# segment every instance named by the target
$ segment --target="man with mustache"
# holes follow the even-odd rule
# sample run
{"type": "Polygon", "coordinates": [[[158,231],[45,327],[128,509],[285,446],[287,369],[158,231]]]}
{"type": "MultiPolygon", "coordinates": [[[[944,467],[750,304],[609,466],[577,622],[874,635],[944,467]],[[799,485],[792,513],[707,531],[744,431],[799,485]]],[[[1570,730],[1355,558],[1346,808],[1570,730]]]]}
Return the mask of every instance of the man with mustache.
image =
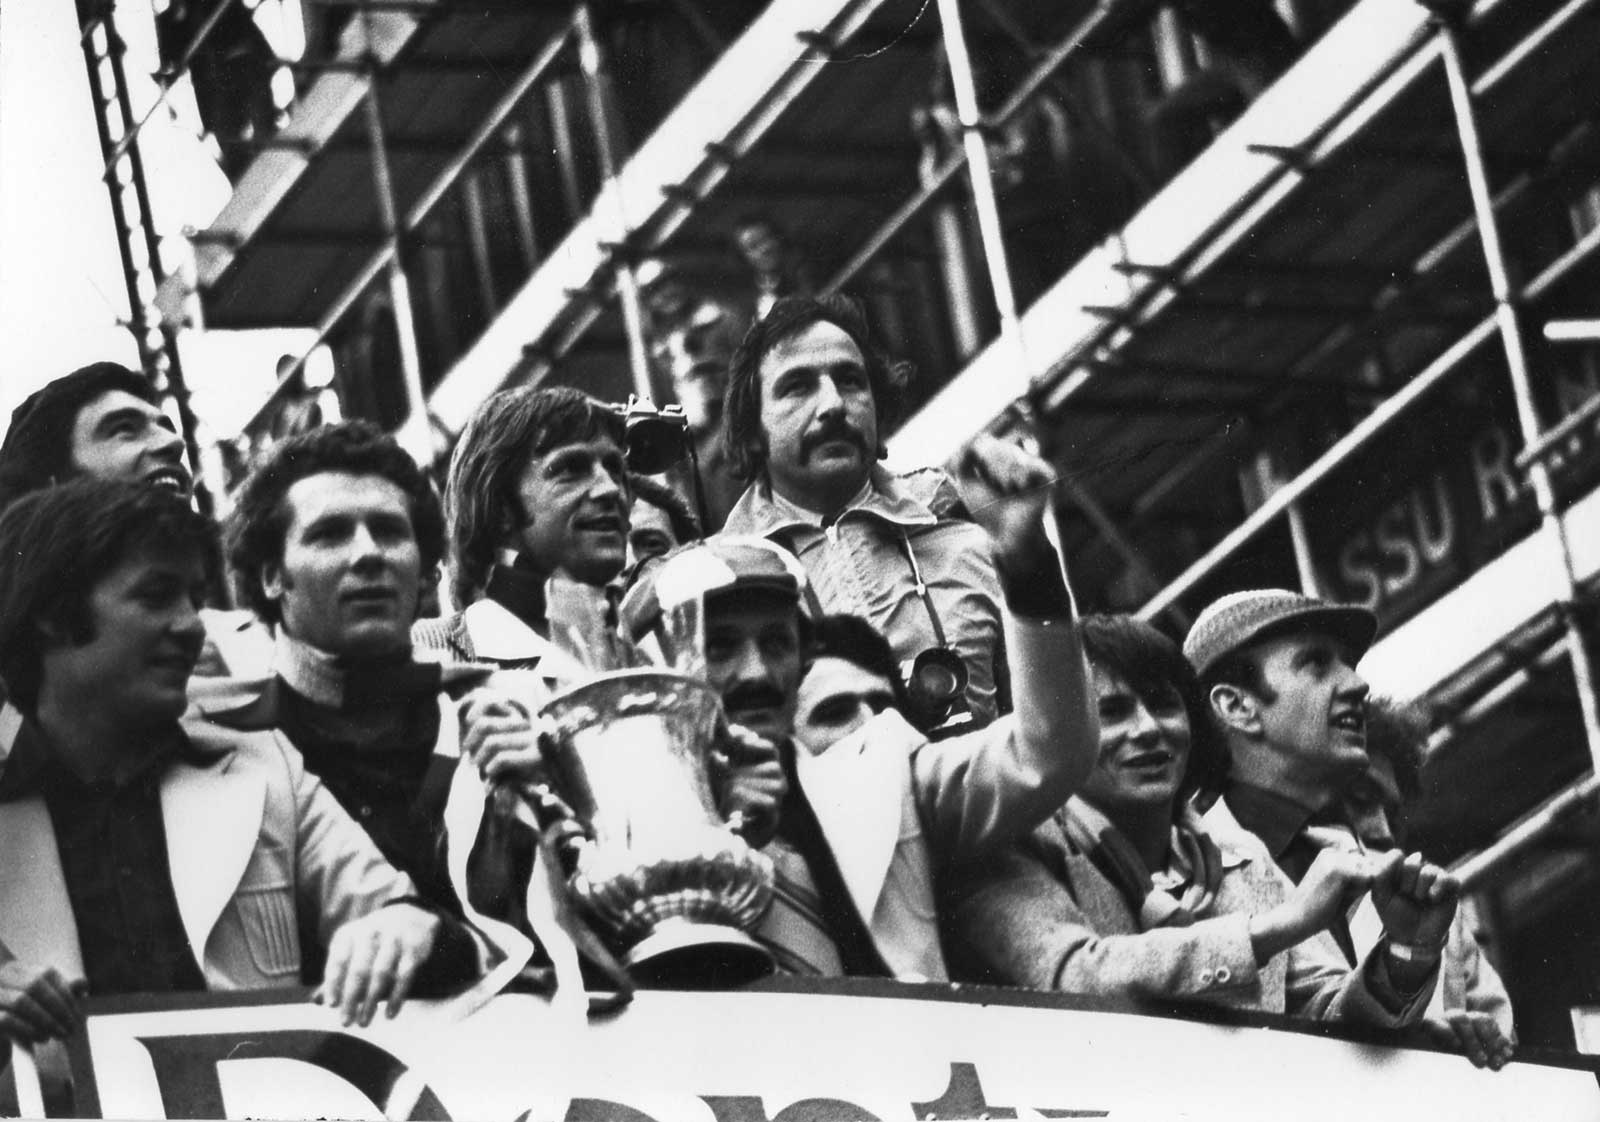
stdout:
{"type": "Polygon", "coordinates": [[[0,784],[0,844],[8,869],[0,884],[0,936],[15,955],[0,979],[0,1038],[31,1043],[68,1035],[82,1023],[84,995],[277,988],[322,979],[319,999],[338,1008],[346,1023],[368,1024],[379,1005],[393,1011],[413,989],[439,991],[475,976],[475,941],[460,924],[417,902],[413,882],[391,866],[279,736],[223,729],[189,714],[186,687],[204,639],[197,608],[217,561],[213,529],[178,497],[148,487],[85,480],[45,489],[18,501],[0,517],[0,665],[24,719],[0,784]]]}
{"type": "Polygon", "coordinates": [[[893,689],[870,670],[848,675],[860,628],[830,619],[820,626],[804,569],[791,554],[766,539],[722,534],[648,566],[622,604],[624,627],[638,643],[684,671],[702,673],[721,696],[730,722],[779,747],[787,783],[771,854],[778,869],[778,892],[759,933],[786,972],[943,980],[946,976],[935,911],[936,880],[952,865],[990,851],[1033,828],[1079,785],[1092,762],[1097,736],[1072,598],[1041,518],[1047,492],[1022,485],[991,497],[984,507],[1013,637],[1014,713],[983,729],[932,742],[891,708],[870,712],[893,689]],[[796,743],[796,715],[808,660],[829,704],[806,706],[804,741],[796,743]],[[851,714],[829,714],[840,699],[859,702],[851,714]]]}
{"type": "MultiPolygon", "coordinates": [[[[896,416],[905,375],[875,347],[858,306],[844,297],[782,298],[752,327],[732,359],[725,415],[726,443],[735,472],[749,484],[723,526],[726,533],[766,537],[783,545],[801,559],[825,610],[862,616],[887,635],[906,678],[931,687],[912,694],[919,711],[909,716],[922,728],[957,727],[964,717],[982,724],[996,715],[997,660],[1002,648],[1001,593],[988,541],[978,526],[948,516],[960,500],[943,471],[927,470],[896,476],[877,464],[884,454],[883,439],[896,416]],[[918,656],[937,649],[952,653],[944,683],[909,672],[918,656]]],[[[966,457],[973,474],[1012,486],[1048,483],[1049,467],[991,439],[973,444],[966,457]]]]}

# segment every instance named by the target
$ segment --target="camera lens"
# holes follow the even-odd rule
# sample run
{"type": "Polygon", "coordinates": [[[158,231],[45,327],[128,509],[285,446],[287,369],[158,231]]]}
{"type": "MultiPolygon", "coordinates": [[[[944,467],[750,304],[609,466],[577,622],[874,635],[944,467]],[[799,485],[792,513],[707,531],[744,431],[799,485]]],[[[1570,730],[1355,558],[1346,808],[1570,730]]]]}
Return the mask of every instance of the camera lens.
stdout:
{"type": "Polygon", "coordinates": [[[961,691],[956,675],[949,667],[939,663],[927,663],[918,668],[916,680],[916,690],[930,699],[947,699],[961,691]]]}

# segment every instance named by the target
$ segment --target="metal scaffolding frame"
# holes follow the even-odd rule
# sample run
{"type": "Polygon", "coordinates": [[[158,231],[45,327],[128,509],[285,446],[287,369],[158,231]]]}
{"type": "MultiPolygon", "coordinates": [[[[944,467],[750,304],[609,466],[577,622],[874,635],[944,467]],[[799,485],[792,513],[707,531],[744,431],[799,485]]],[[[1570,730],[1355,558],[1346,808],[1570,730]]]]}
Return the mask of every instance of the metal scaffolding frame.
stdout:
{"type": "MultiPolygon", "coordinates": [[[[80,42],[95,112],[96,132],[104,162],[101,179],[106,184],[129,307],[128,327],[134,338],[143,372],[173,403],[193,480],[196,503],[202,513],[211,514],[214,502],[204,476],[197,436],[197,425],[178,350],[177,330],[154,302],[168,276],[162,260],[159,232],[155,229],[139,136],[155,107],[135,123],[124,63],[125,46],[115,24],[115,0],[102,0],[81,19],[80,42]]],[[[200,30],[207,35],[216,22],[213,18],[200,30]]],[[[165,98],[169,86],[164,86],[157,107],[165,98]]]]}
{"type": "Polygon", "coordinates": [[[1561,620],[1588,749],[1596,770],[1562,792],[1488,848],[1460,864],[1458,874],[1468,886],[1480,884],[1511,859],[1600,795],[1600,712],[1593,664],[1579,606],[1580,595],[1564,520],[1549,473],[1549,452],[1600,409],[1595,403],[1550,429],[1543,424],[1536,407],[1520,309],[1545,295],[1581,265],[1600,255],[1600,230],[1591,231],[1520,289],[1512,284],[1498,225],[1497,208],[1476,123],[1476,99],[1534,54],[1538,44],[1563,27],[1594,0],[1572,0],[1474,83],[1468,77],[1460,46],[1462,12],[1438,18],[1428,59],[1437,59],[1447,87],[1473,213],[1466,231],[1478,233],[1495,309],[1271,497],[1139,610],[1139,617],[1151,620],[1168,611],[1281,517],[1288,525],[1303,586],[1315,593],[1316,577],[1301,516],[1301,501],[1336,470],[1388,433],[1401,416],[1466,365],[1466,360],[1496,337],[1504,352],[1524,449],[1516,462],[1534,492],[1541,522],[1536,533],[1546,541],[1557,596],[1553,606],[1561,620]]]}

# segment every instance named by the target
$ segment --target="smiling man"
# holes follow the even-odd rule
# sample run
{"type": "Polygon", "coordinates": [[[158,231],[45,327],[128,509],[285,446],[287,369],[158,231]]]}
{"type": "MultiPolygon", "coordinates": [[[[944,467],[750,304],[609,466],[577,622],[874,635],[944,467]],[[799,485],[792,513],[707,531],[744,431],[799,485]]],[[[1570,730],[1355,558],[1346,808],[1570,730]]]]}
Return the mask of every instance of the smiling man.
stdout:
{"type": "Polygon", "coordinates": [[[8,868],[0,883],[0,1039],[33,1042],[67,1036],[82,1022],[82,997],[182,991],[260,989],[323,981],[320,995],[350,1020],[366,1024],[379,1006],[397,1007],[413,987],[466,982],[478,968],[474,940],[463,926],[416,902],[413,882],[390,865],[278,735],[226,730],[189,714],[186,688],[204,639],[197,608],[217,558],[212,528],[180,499],[143,486],[83,480],[43,490],[18,501],[0,519],[0,665],[25,720],[0,783],[0,842],[8,868]]]}
{"type": "Polygon", "coordinates": [[[1198,708],[1191,672],[1176,644],[1147,623],[1125,616],[1089,616],[1082,626],[1100,717],[1098,758],[1082,790],[1018,845],[964,871],[955,888],[949,942],[969,980],[1075,992],[1163,999],[1194,998],[1225,1005],[1389,1026],[1413,1022],[1421,1016],[1436,967],[1423,968],[1406,956],[1407,945],[1445,930],[1454,911],[1455,887],[1442,870],[1397,852],[1376,863],[1340,850],[1321,853],[1298,886],[1292,885],[1255,837],[1237,828],[1215,829],[1190,806],[1190,795],[1215,783],[1227,768],[1218,743],[1197,732],[1190,715],[1198,708]],[[1325,930],[1342,912],[1346,892],[1372,886],[1382,940],[1359,964],[1346,964],[1325,930]]]}
{"type": "Polygon", "coordinates": [[[1250,590],[1221,597],[1200,613],[1184,641],[1184,653],[1199,680],[1210,724],[1231,753],[1230,771],[1214,816],[1228,816],[1260,837],[1291,880],[1300,880],[1321,848],[1314,831],[1320,826],[1345,826],[1340,796],[1367,770],[1366,703],[1369,687],[1354,668],[1375,637],[1376,617],[1363,608],[1333,604],[1286,590],[1250,590]]]}
{"type": "MultiPolygon", "coordinates": [[[[623,447],[623,420],[616,411],[574,389],[506,390],[489,398],[469,422],[452,456],[446,493],[451,593],[461,610],[445,619],[421,621],[414,633],[419,646],[442,650],[455,658],[535,671],[553,687],[580,675],[584,658],[604,656],[566,649],[552,641],[547,590],[552,577],[598,614],[606,610],[600,591],[623,570],[628,549],[629,497],[623,447]]],[[[604,620],[575,620],[580,633],[593,637],[604,631],[604,620]]]]}
{"type": "Polygon", "coordinates": [[[14,411],[0,454],[0,510],[23,494],[76,477],[149,483],[187,498],[193,483],[184,458],[184,444],[173,423],[159,406],[159,396],[149,379],[116,363],[102,362],[86,366],[51,382],[28,397],[14,411]]]}
{"type": "MultiPolygon", "coordinates": [[[[947,516],[961,499],[948,476],[936,469],[894,475],[881,466],[885,436],[896,419],[905,373],[875,347],[859,308],[845,297],[783,299],[750,330],[732,360],[724,423],[732,469],[750,484],[724,523],[724,533],[763,536],[784,546],[800,558],[825,610],[862,616],[888,636],[905,678],[913,686],[909,716],[920,728],[956,731],[969,720],[986,724],[996,713],[996,666],[1002,648],[1001,592],[986,536],[976,525],[947,516]]],[[[1049,467],[991,439],[970,445],[963,470],[1007,487],[1050,481],[1049,467]]]]}

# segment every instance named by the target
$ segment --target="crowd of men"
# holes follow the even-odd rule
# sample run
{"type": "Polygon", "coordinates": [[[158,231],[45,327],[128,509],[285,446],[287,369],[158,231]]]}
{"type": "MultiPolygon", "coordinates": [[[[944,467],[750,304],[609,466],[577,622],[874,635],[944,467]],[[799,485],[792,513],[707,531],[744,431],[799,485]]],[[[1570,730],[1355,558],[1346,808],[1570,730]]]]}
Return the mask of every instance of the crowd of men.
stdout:
{"type": "Polygon", "coordinates": [[[144,378],[106,362],[58,378],[16,409],[0,457],[0,1039],[38,1045],[78,1030],[86,996],[307,985],[347,1023],[364,1025],[414,995],[447,996],[484,984],[626,993],[632,982],[605,934],[545,898],[560,891],[527,800],[545,762],[539,703],[608,670],[658,660],[694,669],[721,698],[728,725],[714,749],[719,805],[773,861],[777,891],[753,933],[784,973],[986,983],[1164,1001],[1189,1000],[1389,1027],[1423,1024],[1481,1065],[1503,1066],[1513,1047],[1509,1002],[1457,909],[1458,884],[1400,841],[1426,723],[1387,707],[1381,727],[1356,666],[1377,629],[1371,613],[1279,590],[1238,591],[1205,608],[1182,643],[1131,617],[1079,614],[1053,531],[1055,485],[1049,465],[992,437],[974,441],[950,467],[896,475],[880,462],[901,385],[849,300],[784,297],[751,328],[725,368],[719,461],[743,489],[719,531],[704,537],[691,495],[631,470],[625,414],[570,388],[508,389],[486,400],[456,445],[442,495],[394,440],[363,421],[328,425],[279,443],[241,487],[220,529],[192,511],[183,444],[144,378]],[[223,571],[238,608],[216,607],[223,571]],[[452,611],[420,619],[441,591],[452,611]]]}

